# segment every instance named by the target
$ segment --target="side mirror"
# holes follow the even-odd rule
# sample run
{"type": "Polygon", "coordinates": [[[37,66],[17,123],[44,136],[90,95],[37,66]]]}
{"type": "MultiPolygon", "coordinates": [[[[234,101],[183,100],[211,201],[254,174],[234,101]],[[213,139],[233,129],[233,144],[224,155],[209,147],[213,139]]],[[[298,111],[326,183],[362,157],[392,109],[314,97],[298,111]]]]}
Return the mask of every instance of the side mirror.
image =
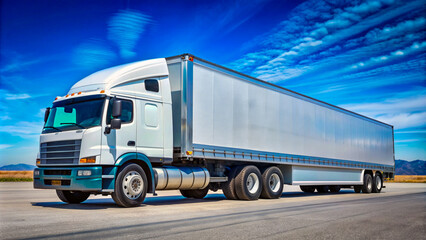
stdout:
{"type": "Polygon", "coordinates": [[[51,108],[50,107],[46,108],[46,109],[44,117],[44,122],[46,123],[48,119],[50,112],[51,108]]]}
{"type": "Polygon", "coordinates": [[[111,120],[111,129],[120,129],[121,127],[121,119],[115,118],[111,120]]]}
{"type": "Polygon", "coordinates": [[[114,100],[112,110],[112,116],[113,118],[117,118],[121,116],[122,110],[122,104],[121,100],[114,100]]]}

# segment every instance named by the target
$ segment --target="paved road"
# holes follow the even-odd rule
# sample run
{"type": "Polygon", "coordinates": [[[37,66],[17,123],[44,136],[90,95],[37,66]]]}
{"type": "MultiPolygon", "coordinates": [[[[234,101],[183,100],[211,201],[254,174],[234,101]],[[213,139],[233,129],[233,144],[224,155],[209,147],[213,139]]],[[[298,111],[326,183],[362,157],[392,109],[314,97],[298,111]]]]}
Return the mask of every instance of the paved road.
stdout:
{"type": "Polygon", "coordinates": [[[225,200],[224,194],[211,192],[206,199],[200,200],[185,199],[179,195],[178,191],[163,191],[156,197],[148,196],[145,204],[137,208],[118,208],[109,197],[95,196],[81,204],[75,205],[64,204],[58,200],[53,190],[34,190],[31,183],[0,183],[0,239],[81,239],[104,238],[139,239],[311,239],[425,239],[426,201],[426,184],[388,184],[381,194],[357,194],[350,190],[344,190],[337,194],[306,194],[299,191],[297,187],[285,186],[285,192],[281,198],[276,200],[240,201],[225,200]]]}

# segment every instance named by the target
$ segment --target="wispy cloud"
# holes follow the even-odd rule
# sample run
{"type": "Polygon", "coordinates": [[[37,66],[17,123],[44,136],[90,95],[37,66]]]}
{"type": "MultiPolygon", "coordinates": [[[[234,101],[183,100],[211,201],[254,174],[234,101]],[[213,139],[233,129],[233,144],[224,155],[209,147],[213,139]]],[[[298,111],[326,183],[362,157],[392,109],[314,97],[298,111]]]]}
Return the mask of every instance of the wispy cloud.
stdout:
{"type": "Polygon", "coordinates": [[[12,147],[14,145],[6,144],[0,144],[0,150],[12,147]]]}
{"type": "Polygon", "coordinates": [[[12,125],[5,125],[0,128],[0,132],[7,133],[14,136],[18,136],[24,138],[32,138],[37,137],[40,133],[43,126],[43,122],[37,122],[19,121],[12,125]]]}
{"type": "Polygon", "coordinates": [[[108,39],[116,44],[120,50],[120,56],[126,59],[135,56],[134,48],[139,40],[140,36],[145,30],[147,25],[152,22],[151,17],[138,11],[134,10],[121,10],[113,16],[110,20],[108,24],[108,39]]]}
{"type": "Polygon", "coordinates": [[[97,69],[108,66],[110,64],[117,58],[116,54],[111,47],[107,42],[99,39],[91,39],[87,41],[77,46],[77,47],[74,51],[72,59],[74,63],[78,66],[89,69],[97,69]]]}

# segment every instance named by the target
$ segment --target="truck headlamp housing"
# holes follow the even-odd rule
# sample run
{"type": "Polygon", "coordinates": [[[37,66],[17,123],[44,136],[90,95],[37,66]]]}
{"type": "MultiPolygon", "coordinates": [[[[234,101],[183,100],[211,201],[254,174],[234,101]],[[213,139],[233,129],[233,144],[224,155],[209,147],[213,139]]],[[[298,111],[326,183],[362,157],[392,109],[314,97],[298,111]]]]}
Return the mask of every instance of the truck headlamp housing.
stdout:
{"type": "Polygon", "coordinates": [[[78,170],[77,175],[80,176],[90,176],[92,175],[92,171],[90,170],[78,170]]]}
{"type": "Polygon", "coordinates": [[[34,170],[34,176],[39,176],[40,175],[40,171],[38,170],[34,170]]]}
{"type": "Polygon", "coordinates": [[[96,157],[94,156],[90,157],[82,158],[80,160],[80,163],[96,163],[96,157]]]}

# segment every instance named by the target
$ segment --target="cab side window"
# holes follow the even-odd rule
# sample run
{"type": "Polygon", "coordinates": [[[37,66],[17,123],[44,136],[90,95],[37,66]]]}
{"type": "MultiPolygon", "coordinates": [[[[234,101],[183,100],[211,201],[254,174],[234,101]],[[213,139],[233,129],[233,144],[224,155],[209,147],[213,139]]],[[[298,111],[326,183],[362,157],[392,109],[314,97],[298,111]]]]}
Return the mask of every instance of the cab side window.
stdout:
{"type": "MultiPolygon", "coordinates": [[[[120,99],[116,99],[119,100],[122,102],[122,113],[120,117],[122,123],[127,123],[132,122],[133,118],[133,105],[132,101],[128,100],[120,99]]],[[[112,98],[109,102],[109,104],[107,113],[107,117],[106,121],[108,125],[109,124],[111,123],[111,119],[113,119],[112,114],[112,105],[114,100],[112,98]]]]}
{"type": "Polygon", "coordinates": [[[159,92],[159,85],[158,80],[154,79],[147,79],[143,82],[145,82],[145,89],[148,91],[155,92],[159,92]]]}

